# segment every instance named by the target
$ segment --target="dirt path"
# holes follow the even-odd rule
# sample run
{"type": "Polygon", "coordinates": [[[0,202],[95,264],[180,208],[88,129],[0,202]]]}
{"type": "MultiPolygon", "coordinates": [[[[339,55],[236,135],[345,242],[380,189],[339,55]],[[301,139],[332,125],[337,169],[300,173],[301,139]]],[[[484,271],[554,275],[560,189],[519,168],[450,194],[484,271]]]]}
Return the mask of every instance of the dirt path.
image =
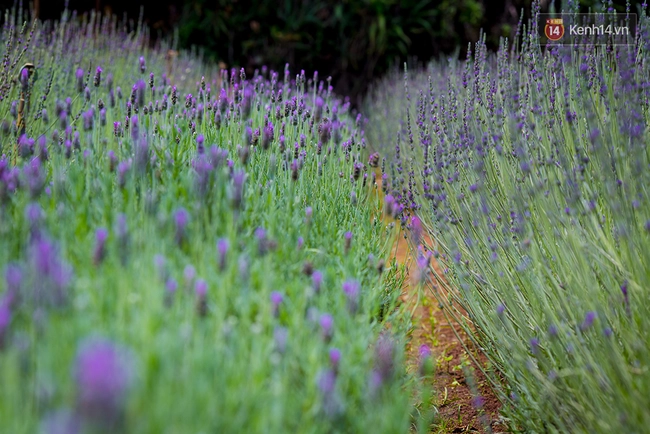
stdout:
{"type": "MultiPolygon", "coordinates": [[[[422,344],[429,345],[436,361],[436,371],[431,385],[436,391],[437,396],[435,402],[439,414],[430,431],[434,433],[461,433],[465,432],[494,433],[504,432],[505,428],[498,423],[499,417],[500,402],[491,390],[488,382],[481,373],[471,365],[465,352],[454,331],[462,338],[468,348],[472,348],[471,342],[458,324],[451,324],[446,318],[438,303],[431,287],[421,288],[420,304],[418,300],[417,267],[414,253],[410,251],[405,232],[401,231],[391,254],[399,264],[404,264],[407,268],[409,278],[405,281],[401,299],[409,311],[413,311],[412,330],[407,348],[407,358],[408,368],[413,371],[418,369],[419,349],[422,344]],[[477,402],[469,384],[475,384],[480,396],[481,405],[476,407],[477,402]],[[473,378],[467,378],[462,367],[464,363],[467,367],[473,378]]],[[[483,354],[473,352],[476,358],[484,367],[488,361],[483,354]]],[[[381,191],[381,177],[378,172],[377,181],[377,189],[383,204],[383,195],[381,191]]],[[[425,245],[433,245],[433,239],[428,234],[423,236],[425,245]]],[[[438,274],[442,274],[438,263],[432,258],[432,266],[438,274]]]]}

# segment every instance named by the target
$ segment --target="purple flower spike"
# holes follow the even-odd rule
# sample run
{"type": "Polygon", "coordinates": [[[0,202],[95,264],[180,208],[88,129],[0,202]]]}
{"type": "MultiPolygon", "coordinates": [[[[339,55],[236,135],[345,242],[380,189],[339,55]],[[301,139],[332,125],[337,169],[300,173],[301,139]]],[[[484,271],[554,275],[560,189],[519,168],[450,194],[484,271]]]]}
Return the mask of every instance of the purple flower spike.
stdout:
{"type": "Polygon", "coordinates": [[[180,245],[183,241],[185,237],[185,232],[187,225],[189,221],[189,214],[184,208],[180,208],[174,212],[174,222],[176,230],[176,242],[180,245]]]}
{"type": "Polygon", "coordinates": [[[369,383],[368,387],[370,396],[375,397],[378,392],[381,388],[384,383],[384,379],[382,377],[381,373],[375,369],[373,369],[370,375],[368,382],[369,383]]]}
{"type": "Polygon", "coordinates": [[[530,342],[530,348],[533,355],[537,355],[539,351],[539,340],[536,338],[531,338],[529,344],[530,342]]]}
{"type": "Polygon", "coordinates": [[[184,269],[184,273],[183,273],[186,286],[187,287],[189,288],[194,282],[194,280],[196,276],[196,271],[194,267],[190,264],[188,264],[184,269]]]}
{"type": "Polygon", "coordinates": [[[270,121],[267,126],[263,128],[262,139],[262,148],[266,150],[267,149],[269,148],[274,138],[274,129],[273,125],[270,121]]]}
{"type": "Polygon", "coordinates": [[[206,281],[202,279],[198,279],[195,284],[195,292],[197,296],[197,313],[202,317],[206,316],[207,312],[207,289],[208,289],[206,281]]]}
{"type": "Polygon", "coordinates": [[[341,352],[339,349],[335,348],[331,348],[329,352],[329,356],[330,362],[334,371],[334,372],[338,372],[341,356],[341,352]]]}
{"type": "Polygon", "coordinates": [[[322,333],[323,338],[327,343],[331,340],[333,333],[333,329],[334,321],[333,316],[327,313],[323,313],[320,317],[319,321],[322,333]]]}
{"type": "Polygon", "coordinates": [[[358,307],[360,291],[360,287],[359,283],[353,280],[350,280],[343,283],[342,288],[346,296],[348,303],[348,307],[349,311],[353,314],[355,313],[358,307]]]}
{"type": "Polygon", "coordinates": [[[74,373],[77,389],[77,413],[85,419],[96,423],[105,428],[118,429],[123,421],[124,406],[127,393],[131,386],[133,376],[130,353],[110,341],[103,339],[92,339],[84,342],[80,345],[75,362],[74,373]]]}
{"type": "Polygon", "coordinates": [[[202,279],[198,279],[196,282],[195,286],[195,290],[197,297],[201,298],[205,298],[207,294],[207,283],[206,281],[202,279]]]}
{"type": "Polygon", "coordinates": [[[166,291],[171,294],[174,294],[176,291],[178,287],[178,284],[176,280],[170,278],[166,283],[165,288],[166,286],[166,291]]]}
{"type": "Polygon", "coordinates": [[[24,166],[23,171],[28,189],[32,198],[36,198],[44,189],[46,181],[46,171],[41,168],[41,160],[36,157],[24,166]]]}
{"type": "Polygon", "coordinates": [[[11,294],[14,295],[18,293],[23,279],[23,274],[21,269],[18,265],[12,264],[8,264],[5,273],[5,280],[7,287],[7,294],[11,294]]]}
{"type": "Polygon", "coordinates": [[[229,243],[227,239],[223,238],[218,240],[217,245],[218,256],[219,268],[222,273],[226,269],[226,263],[227,253],[229,249],[229,243]]]}
{"type": "Polygon", "coordinates": [[[432,355],[432,351],[430,347],[426,344],[422,344],[419,348],[419,372],[421,376],[426,375],[432,372],[433,370],[432,355]]]}
{"type": "Polygon", "coordinates": [[[33,234],[36,235],[38,234],[38,227],[44,215],[43,211],[38,203],[30,203],[25,209],[25,215],[26,219],[30,224],[31,229],[33,234]]]}
{"type": "Polygon", "coordinates": [[[297,242],[297,246],[298,250],[302,249],[304,245],[304,238],[301,236],[299,236],[297,242]]]}
{"type": "Polygon", "coordinates": [[[586,313],[584,320],[580,327],[580,328],[583,332],[588,330],[593,325],[594,321],[597,317],[597,316],[596,312],[592,311],[590,311],[586,313]]]}
{"type": "Polygon", "coordinates": [[[243,201],[244,183],[246,176],[246,172],[243,170],[238,170],[233,173],[232,178],[232,185],[231,198],[233,206],[236,210],[242,209],[243,201]]]}
{"type": "Polygon", "coordinates": [[[421,360],[426,358],[431,357],[432,353],[431,349],[428,345],[424,344],[422,344],[419,348],[419,356],[421,360]]]}
{"type": "Polygon", "coordinates": [[[146,69],[145,58],[141,56],[139,59],[139,65],[141,74],[142,73],[144,73],[146,69]]]}
{"type": "Polygon", "coordinates": [[[277,326],[274,328],[273,337],[274,337],[275,349],[281,354],[285,353],[288,339],[288,332],[287,328],[281,326],[277,326]]]}
{"type": "Polygon", "coordinates": [[[11,321],[12,313],[10,307],[10,300],[6,293],[1,300],[0,298],[0,349],[4,348],[4,343],[6,332],[11,321]]]}
{"type": "Polygon", "coordinates": [[[394,371],[394,361],[396,352],[394,340],[391,336],[386,333],[382,333],[378,339],[375,348],[375,366],[376,370],[380,375],[383,381],[386,381],[392,378],[394,371]]]}
{"type": "Polygon", "coordinates": [[[174,296],[178,288],[178,284],[176,280],[170,277],[165,284],[165,291],[164,302],[165,306],[169,308],[173,304],[174,296]]]}
{"type": "Polygon", "coordinates": [[[80,434],[82,431],[82,423],[78,416],[72,411],[68,409],[63,409],[46,415],[41,424],[41,432],[44,434],[80,434]]]}
{"type": "Polygon", "coordinates": [[[421,239],[423,231],[422,222],[416,215],[411,218],[411,228],[410,226],[412,240],[415,246],[419,246],[421,239]]]}
{"type": "Polygon", "coordinates": [[[319,375],[318,382],[318,387],[322,394],[326,395],[333,393],[335,389],[336,379],[336,373],[332,370],[327,370],[319,375]]]}
{"type": "Polygon", "coordinates": [[[352,238],[353,236],[352,232],[349,231],[344,234],[345,244],[345,253],[347,254],[349,251],[351,247],[352,238]]]}
{"type": "Polygon", "coordinates": [[[84,75],[84,71],[82,68],[78,68],[75,73],[77,89],[78,92],[83,92],[84,88],[83,79],[84,75]]]}
{"type": "Polygon", "coordinates": [[[312,273],[312,286],[314,290],[315,293],[319,293],[321,286],[323,282],[323,275],[321,271],[317,270],[312,273]]]}
{"type": "Polygon", "coordinates": [[[318,374],[317,381],[317,385],[321,394],[322,404],[322,410],[325,416],[331,419],[337,419],[344,410],[341,400],[336,392],[336,386],[337,374],[331,369],[327,369],[318,374]]]}
{"type": "Polygon", "coordinates": [[[418,279],[420,283],[424,283],[428,276],[431,257],[431,253],[427,252],[426,254],[422,253],[421,249],[419,247],[419,254],[416,260],[417,270],[419,277],[418,279]]]}
{"type": "Polygon", "coordinates": [[[284,297],[281,293],[277,291],[273,291],[270,296],[270,300],[272,304],[273,317],[277,317],[279,314],[279,308],[284,299],[284,297]]]}
{"type": "Polygon", "coordinates": [[[158,274],[161,279],[161,280],[165,281],[166,279],[167,274],[166,267],[166,261],[165,257],[160,254],[156,254],[153,259],[154,265],[158,274]]]}
{"type": "Polygon", "coordinates": [[[38,305],[44,305],[58,307],[64,306],[68,301],[68,290],[72,277],[72,268],[61,260],[61,256],[58,247],[46,237],[42,236],[34,241],[30,246],[29,252],[30,268],[34,281],[30,288],[34,302],[38,305]]]}
{"type": "Polygon", "coordinates": [[[93,257],[93,262],[96,267],[101,264],[105,258],[106,254],[106,250],[105,246],[108,235],[108,230],[102,227],[97,229],[95,236],[96,239],[94,252],[93,257]]]}
{"type": "Polygon", "coordinates": [[[204,143],[205,139],[202,133],[196,136],[197,148],[197,153],[201,155],[205,153],[205,148],[204,143]]]}
{"type": "Polygon", "coordinates": [[[310,223],[313,214],[313,210],[311,206],[307,206],[305,210],[306,219],[306,223],[310,223]]]}
{"type": "Polygon", "coordinates": [[[623,294],[624,298],[624,304],[626,312],[628,316],[628,318],[631,314],[629,299],[628,288],[628,284],[627,279],[621,286],[620,288],[623,294]]]}

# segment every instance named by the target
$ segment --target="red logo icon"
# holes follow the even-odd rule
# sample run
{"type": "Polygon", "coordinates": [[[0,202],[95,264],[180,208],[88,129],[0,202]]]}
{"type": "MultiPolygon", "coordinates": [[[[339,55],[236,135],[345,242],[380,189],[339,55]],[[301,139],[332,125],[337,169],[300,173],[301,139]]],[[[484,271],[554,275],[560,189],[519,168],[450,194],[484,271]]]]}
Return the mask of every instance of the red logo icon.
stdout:
{"type": "Polygon", "coordinates": [[[546,20],[544,32],[546,37],[551,41],[557,41],[561,39],[564,35],[564,29],[563,20],[560,18],[550,18],[546,20]]]}

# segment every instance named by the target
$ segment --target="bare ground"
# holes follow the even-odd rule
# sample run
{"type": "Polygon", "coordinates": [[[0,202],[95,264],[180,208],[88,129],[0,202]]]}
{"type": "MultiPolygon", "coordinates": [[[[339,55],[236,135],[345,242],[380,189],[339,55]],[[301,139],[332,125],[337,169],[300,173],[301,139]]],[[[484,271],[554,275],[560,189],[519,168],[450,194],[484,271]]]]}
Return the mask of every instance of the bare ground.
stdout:
{"type": "MultiPolygon", "coordinates": [[[[458,338],[462,339],[467,348],[473,348],[471,341],[459,324],[453,323],[447,320],[431,287],[419,287],[417,281],[417,269],[414,252],[410,251],[407,239],[402,231],[393,247],[390,260],[394,257],[399,264],[404,264],[408,271],[408,277],[405,281],[401,299],[408,311],[413,312],[412,327],[407,346],[407,364],[412,371],[418,369],[419,359],[419,349],[422,344],[429,345],[436,361],[436,368],[431,385],[436,391],[435,405],[439,413],[430,429],[431,433],[494,433],[505,432],[507,428],[499,422],[500,402],[491,389],[487,380],[479,370],[469,362],[466,352],[458,338]],[[480,398],[481,404],[477,405],[476,394],[472,392],[472,383],[480,398]],[[421,296],[418,303],[418,290],[421,296]],[[472,377],[467,378],[466,372],[472,377]]],[[[476,360],[485,367],[488,359],[474,348],[472,352],[476,360]]],[[[432,258],[431,266],[438,275],[442,275],[439,264],[432,258]]],[[[381,187],[381,176],[378,172],[377,181],[377,190],[382,200],[381,187]]],[[[427,234],[423,237],[426,245],[433,245],[431,236],[427,234]]]]}

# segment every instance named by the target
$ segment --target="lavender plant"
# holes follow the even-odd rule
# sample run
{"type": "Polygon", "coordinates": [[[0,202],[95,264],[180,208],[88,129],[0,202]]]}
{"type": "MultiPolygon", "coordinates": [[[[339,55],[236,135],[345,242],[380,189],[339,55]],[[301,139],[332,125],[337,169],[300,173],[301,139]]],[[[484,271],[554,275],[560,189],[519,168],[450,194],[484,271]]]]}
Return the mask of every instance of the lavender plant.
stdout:
{"type": "MultiPolygon", "coordinates": [[[[497,54],[487,53],[483,38],[470,47],[466,61],[442,60],[420,69],[397,72],[377,86],[369,100],[368,142],[381,150],[386,159],[383,177],[391,208],[414,239],[420,239],[422,229],[431,233],[436,241],[425,246],[441,264],[442,274],[431,271],[426,278],[449,318],[462,323],[491,363],[490,378],[513,430],[528,432],[644,432],[650,421],[648,391],[650,384],[650,364],[648,292],[650,285],[650,186],[649,129],[650,66],[648,60],[650,22],[645,2],[638,11],[638,30],[626,45],[604,46],[582,39],[582,45],[540,47],[536,20],[520,26],[514,45],[504,39],[497,54]]],[[[563,11],[576,13],[577,2],[568,2],[563,11]]],[[[533,17],[539,10],[539,2],[533,2],[533,17]]]]}
{"type": "Polygon", "coordinates": [[[219,70],[187,52],[168,55],[169,43],[149,49],[147,28],[97,14],[81,17],[66,10],[61,20],[24,26],[21,11],[6,14],[2,30],[3,62],[0,71],[1,158],[0,170],[0,419],[3,431],[16,433],[49,432],[312,432],[405,432],[412,422],[413,378],[406,374],[402,360],[405,326],[395,310],[402,277],[394,266],[382,273],[367,265],[369,255],[384,256],[392,233],[379,223],[377,195],[367,177],[364,131],[350,112],[349,104],[332,96],[330,84],[304,75],[263,69],[248,77],[243,70],[219,70]],[[379,338],[392,352],[382,352],[380,366],[390,366],[391,376],[382,374],[381,384],[368,384],[377,364],[373,348],[379,338]],[[30,106],[24,109],[25,132],[17,126],[16,105],[22,86],[29,86],[30,106]],[[32,62],[39,78],[21,84],[11,80],[23,60],[32,62]],[[392,335],[380,334],[390,321],[392,335]]]}

